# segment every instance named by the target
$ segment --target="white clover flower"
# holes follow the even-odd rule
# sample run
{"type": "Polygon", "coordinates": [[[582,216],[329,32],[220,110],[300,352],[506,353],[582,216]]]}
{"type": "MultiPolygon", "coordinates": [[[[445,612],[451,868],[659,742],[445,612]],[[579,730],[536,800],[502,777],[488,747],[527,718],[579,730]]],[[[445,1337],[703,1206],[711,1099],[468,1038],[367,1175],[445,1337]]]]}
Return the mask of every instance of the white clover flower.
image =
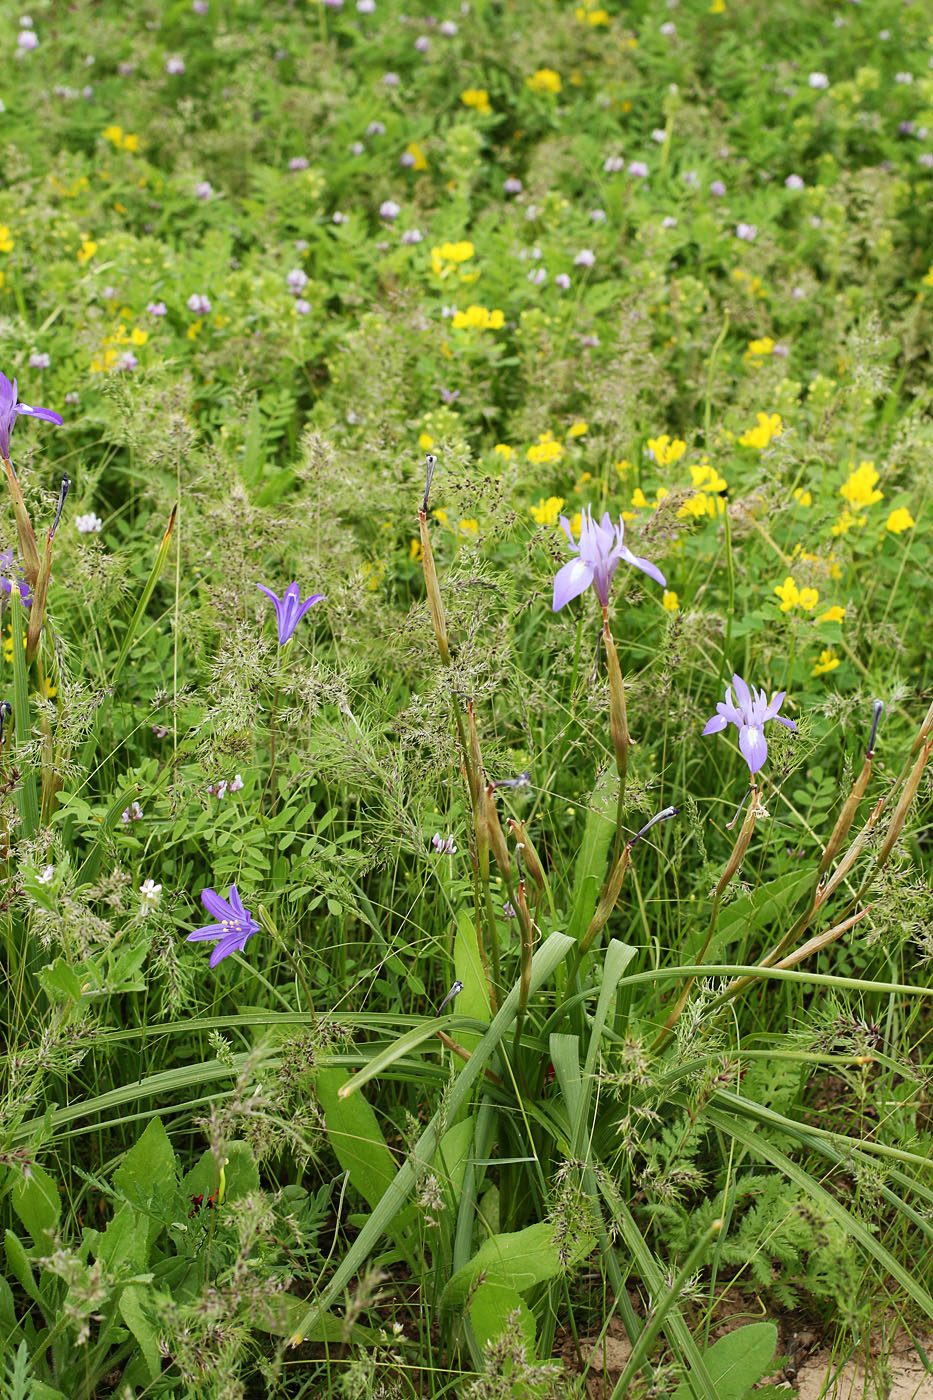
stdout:
{"type": "Polygon", "coordinates": [[[90,534],[99,533],[102,529],[103,523],[102,519],[93,512],[90,512],[76,517],[75,522],[75,526],[78,532],[82,534],[90,534]]]}
{"type": "Polygon", "coordinates": [[[811,89],[820,90],[827,89],[830,85],[829,77],[824,73],[816,71],[810,73],[808,77],[808,85],[811,89]]]}

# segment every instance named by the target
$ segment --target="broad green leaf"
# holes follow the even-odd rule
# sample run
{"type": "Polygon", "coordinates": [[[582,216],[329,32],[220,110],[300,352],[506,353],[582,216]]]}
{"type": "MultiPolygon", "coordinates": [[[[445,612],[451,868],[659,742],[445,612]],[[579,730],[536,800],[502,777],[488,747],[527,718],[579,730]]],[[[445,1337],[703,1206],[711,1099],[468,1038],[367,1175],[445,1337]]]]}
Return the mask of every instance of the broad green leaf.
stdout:
{"type": "Polygon", "coordinates": [[[570,937],[579,940],[586,931],[596,907],[601,886],[605,877],[609,849],[615,830],[615,806],[618,787],[618,777],[614,769],[607,768],[599,778],[593,792],[586,820],[583,840],[575,861],[571,910],[567,931],[570,937]]]}
{"type": "Polygon", "coordinates": [[[153,1242],[164,1227],[164,1219],[173,1213],[177,1194],[177,1161],[161,1119],[155,1116],[113,1174],[113,1184],[146,1220],[145,1260],[153,1242]]]}
{"type": "MultiPolygon", "coordinates": [[[[477,943],[477,934],[473,916],[466,909],[458,912],[454,948],[455,978],[464,985],[453,1006],[458,1014],[488,1024],[490,1019],[490,1011],[487,986],[477,943]]],[[[472,1051],[483,1037],[480,1032],[459,1031],[456,1038],[467,1050],[472,1051]]]]}
{"type": "Polygon", "coordinates": [[[813,872],[796,870],[768,882],[729,903],[719,914],[715,932],[705,959],[712,964],[726,948],[730,948],[750,933],[760,931],[767,935],[765,942],[773,942],[788,926],[790,912],[813,882],[813,872]]]}
{"type": "Polygon", "coordinates": [[[253,1154],[248,1144],[241,1141],[231,1141],[226,1147],[226,1160],[224,1166],[224,1189],[222,1199],[227,1203],[238,1200],[259,1189],[259,1174],[253,1154]]]}
{"type": "Polygon", "coordinates": [[[571,1255],[562,1262],[558,1249],[554,1242],[555,1227],[550,1222],[541,1222],[517,1232],[496,1235],[485,1241],[470,1261],[449,1280],[442,1294],[441,1307],[451,1309],[460,1308],[465,1304],[477,1279],[502,1284],[519,1293],[554,1277],[586,1256],[596,1244],[592,1236],[584,1235],[574,1241],[571,1255]]]}
{"type": "MultiPolygon", "coordinates": [[[[745,1400],[751,1389],[770,1367],[775,1353],[778,1332],[776,1325],[767,1321],[746,1325],[717,1340],[703,1355],[703,1361],[716,1387],[721,1400],[745,1400]]],[[[675,1391],[672,1400],[693,1400],[693,1393],[688,1383],[684,1382],[675,1391]]]]}
{"type": "Polygon", "coordinates": [[[5,1231],[5,1251],[8,1269],[26,1293],[34,1302],[41,1303],[40,1293],[25,1249],[18,1237],[11,1231],[5,1231]]]}
{"type": "Polygon", "coordinates": [[[142,1303],[142,1290],[138,1286],[128,1285],[121,1292],[118,1305],[121,1316],[138,1344],[149,1374],[150,1380],[155,1380],[161,1372],[161,1360],[159,1350],[159,1331],[144,1311],[142,1303]]]}
{"type": "Polygon", "coordinates": [[[476,1287],[469,1304],[469,1319],[480,1348],[502,1336],[505,1331],[512,1331],[508,1319],[511,1314],[519,1313],[519,1329],[526,1343],[529,1357],[534,1357],[536,1330],[534,1315],[516,1290],[506,1285],[493,1281],[485,1281],[476,1287]]]}
{"type": "Polygon", "coordinates": [[[118,1273],[118,1266],[128,1262],[136,1271],[145,1268],[148,1263],[150,1239],[150,1224],[147,1216],[128,1204],[123,1203],[117,1209],[93,1247],[94,1256],[112,1273],[118,1273]]]}
{"type": "Polygon", "coordinates": [[[349,1173],[350,1182],[373,1209],[377,1205],[396,1175],[397,1167],[387,1147],[373,1109],[361,1093],[340,1097],[339,1090],[350,1078],[342,1068],[321,1069],[315,1080],[315,1089],[324,1114],[328,1136],[341,1167],[349,1173]]]}
{"type": "Polygon", "coordinates": [[[15,1172],[15,1182],[11,1194],[13,1209],[20,1220],[29,1232],[34,1244],[39,1248],[51,1247],[57,1228],[61,1213],[59,1190],[53,1178],[40,1166],[33,1165],[28,1182],[19,1172],[15,1172]]]}
{"type": "Polygon", "coordinates": [[[446,1193],[456,1202],[460,1196],[466,1171],[467,1164],[474,1137],[474,1121],[472,1117],[468,1117],[448,1130],[440,1142],[433,1164],[434,1173],[439,1176],[446,1193]]]}

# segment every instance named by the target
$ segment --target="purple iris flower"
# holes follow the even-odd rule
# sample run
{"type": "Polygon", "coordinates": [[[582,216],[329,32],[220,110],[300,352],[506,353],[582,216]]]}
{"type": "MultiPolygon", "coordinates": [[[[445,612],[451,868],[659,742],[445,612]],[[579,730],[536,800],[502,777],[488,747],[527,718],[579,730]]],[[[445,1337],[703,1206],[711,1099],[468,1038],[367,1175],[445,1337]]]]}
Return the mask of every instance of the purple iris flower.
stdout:
{"type": "Polygon", "coordinates": [[[560,524],[567,536],[571,548],[578,557],[570,561],[559,570],[554,580],[553,611],[558,611],[592,585],[596,590],[602,607],[607,608],[609,588],[618,563],[621,558],[646,573],[665,588],[667,580],[657,567],[646,559],[637,556],[623,543],[624,523],[620,517],[618,525],[613,525],[607,511],[598,524],[593,521],[591,506],[582,513],[579,544],[574,541],[567,518],[560,516],[560,524]]]}
{"type": "Polygon", "coordinates": [[[279,645],[284,646],[291,638],[300,620],[313,605],[325,599],[325,595],[315,593],[302,603],[298,582],[292,582],[286,589],[281,599],[270,590],[261,584],[256,585],[275,605],[279,645]]]}
{"type": "Polygon", "coordinates": [[[17,401],[17,380],[11,381],[0,371],[0,455],[8,462],[10,454],[10,438],[18,415],[28,415],[59,425],[63,423],[61,415],[50,409],[39,407],[33,407],[17,401]]]}
{"type": "Polygon", "coordinates": [[[228,901],[220,897],[213,889],[207,888],[202,891],[201,898],[206,909],[217,921],[191,933],[185,941],[218,940],[211,954],[210,967],[215,968],[221,960],[236,951],[243,951],[250,937],[260,931],[260,926],[244,907],[235,885],[230,885],[228,893],[228,901]]]}
{"type": "Polygon", "coordinates": [[[764,765],[769,747],[762,728],[768,720],[774,719],[795,733],[796,723],[777,714],[788,692],[784,691],[774,694],[769,704],[764,690],[755,691],[737,674],[733,674],[731,686],[726,686],[725,701],[717,704],[717,713],[704,726],[703,735],[721,732],[730,723],[735,724],[739,731],[738,741],[740,750],[748,765],[752,776],[764,765]],[[737,702],[733,701],[733,686],[737,702]]]}
{"type": "Polygon", "coordinates": [[[18,587],[23,607],[31,606],[32,596],[29,585],[23,577],[21,568],[11,548],[0,552],[0,589],[7,597],[11,596],[14,583],[18,587]]]}

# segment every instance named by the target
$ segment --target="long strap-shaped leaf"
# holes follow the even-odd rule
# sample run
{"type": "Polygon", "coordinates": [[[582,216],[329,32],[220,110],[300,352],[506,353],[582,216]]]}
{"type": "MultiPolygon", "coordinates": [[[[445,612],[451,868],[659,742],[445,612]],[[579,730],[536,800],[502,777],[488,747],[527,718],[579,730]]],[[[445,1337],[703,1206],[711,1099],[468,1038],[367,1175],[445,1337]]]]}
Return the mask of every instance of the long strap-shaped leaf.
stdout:
{"type": "MultiPolygon", "coordinates": [[[[437,1145],[441,1123],[452,1120],[467,1099],[474,1085],[515,1019],[520,990],[517,983],[508,994],[488,1030],[457,1078],[441,1112],[436,1113],[371,1215],[318,1301],[308,1311],[291,1338],[293,1346],[301,1342],[317,1317],[328,1309],[357,1272],[382,1237],[388,1224],[405,1203],[415,1181],[417,1170],[431,1159],[437,1145]]],[[[563,934],[556,932],[551,934],[532,959],[531,992],[536,991],[553,972],[574,945],[574,940],[563,934]]]]}
{"type": "Polygon", "coordinates": [[[23,755],[31,740],[32,733],[26,651],[22,644],[24,613],[19,589],[14,580],[10,595],[13,649],[14,719],[17,761],[20,769],[20,783],[17,796],[22,825],[22,835],[27,838],[34,835],[39,825],[39,809],[35,765],[23,755]]]}
{"type": "Polygon", "coordinates": [[[775,1166],[790,1180],[799,1186],[869,1254],[875,1258],[929,1317],[933,1317],[933,1298],[874,1237],[869,1229],[826,1190],[807,1172],[770,1142],[765,1135],[726,1112],[708,1106],[704,1111],[705,1120],[775,1166]]]}

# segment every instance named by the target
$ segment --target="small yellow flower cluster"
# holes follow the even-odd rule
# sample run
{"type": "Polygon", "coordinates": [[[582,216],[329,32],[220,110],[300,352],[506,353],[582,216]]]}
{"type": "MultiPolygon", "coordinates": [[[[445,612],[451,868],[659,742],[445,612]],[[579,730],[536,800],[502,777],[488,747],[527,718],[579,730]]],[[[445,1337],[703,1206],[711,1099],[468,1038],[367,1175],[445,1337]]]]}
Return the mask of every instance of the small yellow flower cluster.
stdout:
{"type": "Polygon", "coordinates": [[[460,99],[464,105],[475,110],[482,115],[490,115],[492,110],[489,100],[489,95],[487,89],[477,88],[469,88],[461,92],[460,99]]]}
{"type": "MultiPolygon", "coordinates": [[[[635,490],[631,498],[631,504],[638,508],[648,508],[656,510],[670,494],[669,490],[660,485],[656,490],[654,501],[649,501],[640,487],[635,490]]],[[[632,519],[634,516],[623,513],[623,518],[632,519]]]]}
{"type": "MultiPolygon", "coordinates": [[[[747,294],[764,300],[768,294],[760,278],[756,275],[752,275],[740,268],[735,268],[732,273],[732,279],[739,283],[747,294]]],[[[773,341],[770,348],[766,353],[770,354],[773,349],[773,341]]],[[[752,346],[761,342],[751,342],[752,346]]]]}
{"type": "MultiPolygon", "coordinates": [[[[475,254],[474,244],[468,240],[454,242],[446,242],[431,249],[432,272],[439,277],[446,278],[458,272],[461,265],[471,260],[475,254]]],[[[477,272],[461,273],[461,280],[471,282],[476,280],[477,272]]]]}
{"type": "Polygon", "coordinates": [[[744,358],[753,366],[757,368],[763,363],[763,359],[772,355],[775,347],[775,341],[770,337],[766,336],[761,338],[750,340],[744,358]]]}
{"type": "Polygon", "coordinates": [[[557,522],[561,511],[565,503],[564,498],[553,496],[546,499],[539,498],[538,505],[530,507],[530,512],[537,524],[552,528],[557,522]]]}
{"type": "Polygon", "coordinates": [[[880,478],[873,461],[862,460],[857,469],[851,472],[846,481],[840,489],[840,493],[849,503],[853,509],[862,510],[883,499],[883,493],[875,488],[880,478]]]}
{"type": "Polygon", "coordinates": [[[830,648],[821,650],[818,660],[812,669],[811,674],[814,677],[825,674],[835,669],[840,663],[839,657],[830,648]]]}
{"type": "Polygon", "coordinates": [[[605,9],[593,7],[592,0],[586,0],[586,4],[578,5],[575,11],[575,16],[578,22],[594,27],[609,25],[609,14],[605,9]]]}
{"type": "Polygon", "coordinates": [[[501,443],[497,443],[492,450],[506,461],[511,461],[514,456],[514,449],[507,444],[501,443]]]}
{"type": "Polygon", "coordinates": [[[933,287],[933,266],[932,264],[927,273],[922,280],[923,285],[933,287]]]}
{"type": "Polygon", "coordinates": [[[559,74],[554,70],[547,68],[541,68],[525,80],[527,85],[533,92],[540,93],[558,94],[562,89],[562,82],[559,74]]]}
{"type": "Polygon", "coordinates": [[[656,438],[647,440],[647,450],[659,467],[665,467],[679,460],[684,454],[686,450],[686,444],[683,440],[670,438],[668,434],[663,434],[656,438]]]}
{"type": "Polygon", "coordinates": [[[890,514],[886,524],[886,529],[892,533],[899,534],[914,527],[915,521],[906,507],[901,507],[890,514]]]}
{"type": "Polygon", "coordinates": [[[113,368],[119,358],[118,347],[131,345],[138,347],[145,345],[148,339],[148,332],[136,326],[129,333],[123,321],[119,322],[113,335],[103,339],[101,355],[92,358],[90,368],[92,373],[101,373],[113,368]]]}
{"type": "Polygon", "coordinates": [[[832,527],[832,534],[838,536],[846,533],[853,528],[862,528],[865,523],[864,510],[883,499],[883,493],[876,489],[879,477],[873,462],[862,460],[857,469],[851,470],[846,480],[840,488],[840,493],[848,504],[832,527]]]}
{"type": "Polygon", "coordinates": [[[675,612],[679,609],[679,601],[677,591],[665,590],[662,596],[662,606],[666,611],[675,612]]]}
{"type": "Polygon", "coordinates": [[[792,576],[787,576],[783,584],[775,587],[774,591],[781,600],[781,611],[786,612],[795,607],[800,607],[806,611],[812,611],[819,598],[818,590],[808,587],[799,589],[792,576]]]}
{"type": "Polygon", "coordinates": [[[759,412],[756,416],[758,424],[740,436],[738,440],[740,445],[753,447],[760,450],[768,446],[773,439],[781,435],[783,431],[783,425],[780,415],[776,413],[768,414],[759,412]]]}
{"type": "Polygon", "coordinates": [[[428,169],[428,163],[421,147],[418,142],[412,141],[406,147],[406,153],[412,157],[413,163],[409,168],[417,172],[428,169]]]}
{"type": "Polygon", "coordinates": [[[539,435],[537,443],[530,445],[526,452],[526,459],[532,464],[537,466],[560,461],[565,454],[565,449],[562,443],[555,439],[549,430],[539,435]]]}
{"type": "Polygon", "coordinates": [[[466,311],[457,311],[451,320],[451,327],[455,330],[500,330],[504,324],[504,315],[501,309],[490,310],[484,306],[473,304],[468,307],[466,311]]]}
{"type": "Polygon", "coordinates": [[[96,241],[85,236],[79,249],[76,254],[78,262],[82,265],[86,264],[97,252],[98,245],[96,241]]]}
{"type": "Polygon", "coordinates": [[[583,436],[588,432],[588,424],[583,420],[575,420],[569,428],[567,436],[571,439],[583,436]]]}
{"type": "Polygon", "coordinates": [[[13,250],[14,244],[10,229],[6,226],[0,223],[0,251],[7,253],[13,250]]]}
{"type": "MultiPolygon", "coordinates": [[[[465,518],[460,521],[456,531],[461,535],[475,538],[478,533],[478,520],[474,518],[465,518]]],[[[442,525],[453,528],[450,523],[449,515],[446,510],[439,508],[432,512],[434,517],[442,525]]]]}
{"type": "Polygon", "coordinates": [[[794,498],[801,507],[808,508],[812,506],[812,495],[809,490],[798,486],[794,491],[794,498]]]}
{"type": "Polygon", "coordinates": [[[116,149],[123,149],[135,153],[139,150],[139,136],[132,133],[124,133],[122,128],[118,125],[108,125],[101,134],[103,139],[112,143],[116,149]]]}
{"type": "Polygon", "coordinates": [[[704,458],[700,464],[689,467],[694,487],[699,488],[677,511],[678,519],[690,516],[697,518],[704,516],[715,517],[717,513],[722,514],[725,508],[725,502],[720,493],[728,489],[726,480],[704,458]]]}

